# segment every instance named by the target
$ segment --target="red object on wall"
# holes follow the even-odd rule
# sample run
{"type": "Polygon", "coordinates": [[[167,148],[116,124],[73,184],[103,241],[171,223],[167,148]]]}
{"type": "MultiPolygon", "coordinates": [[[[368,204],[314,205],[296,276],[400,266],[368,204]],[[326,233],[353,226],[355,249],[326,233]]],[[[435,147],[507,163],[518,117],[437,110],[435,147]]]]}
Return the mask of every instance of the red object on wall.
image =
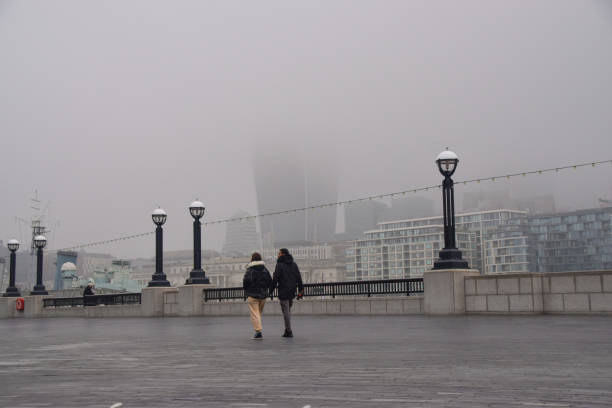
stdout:
{"type": "Polygon", "coordinates": [[[20,310],[23,311],[24,309],[24,298],[20,297],[16,299],[16,310],[20,310]]]}

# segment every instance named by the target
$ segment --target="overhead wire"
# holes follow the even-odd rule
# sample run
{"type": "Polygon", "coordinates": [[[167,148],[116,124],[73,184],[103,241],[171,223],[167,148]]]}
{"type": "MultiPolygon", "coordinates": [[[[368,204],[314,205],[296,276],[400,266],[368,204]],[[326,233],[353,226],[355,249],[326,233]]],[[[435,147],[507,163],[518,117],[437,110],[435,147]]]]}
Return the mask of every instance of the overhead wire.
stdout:
{"type": "MultiPolygon", "coordinates": [[[[427,186],[395,192],[373,195],[359,198],[290,209],[270,212],[256,215],[240,217],[235,217],[205,222],[201,225],[206,226],[257,219],[265,217],[282,215],[319,209],[353,204],[378,199],[391,198],[441,188],[441,184],[427,186]]],[[[557,173],[562,170],[575,169],[589,166],[594,167],[601,164],[612,164],[612,160],[597,161],[581,163],[556,167],[512,173],[494,176],[464,180],[455,181],[454,185],[464,185],[489,181],[495,182],[497,180],[509,179],[517,177],[525,177],[529,175],[551,173],[557,173]]],[[[128,235],[106,240],[86,243],[59,249],[56,251],[66,251],[110,244],[121,241],[152,235],[156,231],[151,231],[137,234],[128,235]]]]}

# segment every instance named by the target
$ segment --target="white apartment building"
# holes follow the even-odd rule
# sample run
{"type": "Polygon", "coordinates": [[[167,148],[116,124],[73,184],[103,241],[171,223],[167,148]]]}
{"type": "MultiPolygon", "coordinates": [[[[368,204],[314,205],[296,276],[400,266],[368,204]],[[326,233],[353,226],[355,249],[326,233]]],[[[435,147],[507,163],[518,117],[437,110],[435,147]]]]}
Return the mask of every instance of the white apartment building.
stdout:
{"type": "MultiPolygon", "coordinates": [[[[431,217],[378,223],[378,229],[364,232],[365,238],[354,241],[352,247],[348,248],[345,278],[351,280],[386,279],[421,277],[426,270],[431,269],[440,249],[444,246],[443,216],[431,217]]],[[[495,210],[460,214],[455,215],[457,245],[472,268],[483,271],[482,259],[485,259],[483,241],[501,225],[505,225],[510,219],[525,217],[526,213],[522,211],[506,210],[495,210]]]]}
{"type": "MultiPolygon", "coordinates": [[[[314,245],[290,247],[287,248],[295,260],[325,260],[334,259],[335,255],[334,248],[332,245],[323,244],[325,245],[314,245]]],[[[277,257],[278,249],[264,249],[262,254],[263,260],[275,260],[277,257]]]]}

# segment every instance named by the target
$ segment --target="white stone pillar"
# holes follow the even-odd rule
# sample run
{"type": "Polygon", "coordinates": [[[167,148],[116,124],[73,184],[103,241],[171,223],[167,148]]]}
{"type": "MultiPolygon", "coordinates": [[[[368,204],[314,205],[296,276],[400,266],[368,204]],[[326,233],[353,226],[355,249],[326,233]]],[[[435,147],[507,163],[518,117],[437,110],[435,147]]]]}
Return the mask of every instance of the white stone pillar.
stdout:
{"type": "Polygon", "coordinates": [[[24,313],[16,310],[16,301],[17,297],[3,297],[2,298],[0,294],[0,318],[8,318],[15,317],[19,313],[23,314],[24,313]]]}
{"type": "Polygon", "coordinates": [[[141,296],[141,308],[143,317],[159,317],[164,316],[164,292],[176,292],[178,288],[172,287],[146,287],[142,289],[141,296]]]}
{"type": "Polygon", "coordinates": [[[197,316],[202,315],[203,308],[202,305],[204,300],[203,297],[203,289],[208,288],[214,288],[216,285],[208,284],[193,284],[187,285],[179,286],[178,291],[179,291],[178,298],[178,312],[179,316],[197,316]]]}
{"type": "Polygon", "coordinates": [[[469,276],[478,276],[480,271],[472,269],[441,269],[439,270],[431,270],[424,273],[424,310],[426,314],[461,314],[465,313],[465,290],[464,277],[469,276]]]}
{"type": "Polygon", "coordinates": [[[45,296],[37,295],[35,296],[23,296],[24,300],[24,316],[28,318],[35,317],[42,317],[43,301],[44,298],[48,298],[51,296],[45,296]]]}

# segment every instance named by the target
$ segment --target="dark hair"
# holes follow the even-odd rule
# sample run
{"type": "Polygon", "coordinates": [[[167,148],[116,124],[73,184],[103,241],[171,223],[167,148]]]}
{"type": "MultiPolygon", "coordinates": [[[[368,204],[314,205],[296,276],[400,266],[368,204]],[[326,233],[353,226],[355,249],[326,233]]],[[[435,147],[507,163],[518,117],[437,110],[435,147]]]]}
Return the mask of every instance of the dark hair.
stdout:
{"type": "Polygon", "coordinates": [[[278,251],[283,255],[289,255],[289,250],[286,248],[282,248],[278,251]]]}
{"type": "Polygon", "coordinates": [[[261,254],[257,252],[253,252],[251,256],[251,261],[261,261],[262,259],[261,254]]]}

